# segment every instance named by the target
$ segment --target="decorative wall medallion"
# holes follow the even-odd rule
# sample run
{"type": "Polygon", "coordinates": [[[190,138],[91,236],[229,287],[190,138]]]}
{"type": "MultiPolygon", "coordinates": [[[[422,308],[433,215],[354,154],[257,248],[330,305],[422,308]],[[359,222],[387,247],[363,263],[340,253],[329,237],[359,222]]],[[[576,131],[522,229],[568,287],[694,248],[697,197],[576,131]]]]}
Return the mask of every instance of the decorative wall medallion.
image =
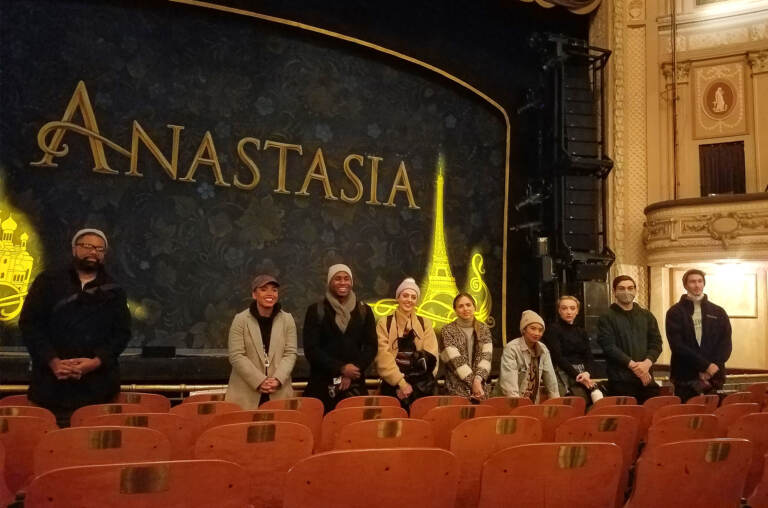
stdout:
{"type": "Polygon", "coordinates": [[[718,120],[723,118],[733,113],[733,107],[735,100],[735,95],[733,90],[728,82],[723,80],[717,80],[709,84],[704,94],[704,112],[711,118],[718,120]]]}
{"type": "Polygon", "coordinates": [[[696,139],[722,137],[743,134],[747,132],[745,108],[744,67],[743,62],[737,62],[707,67],[698,67],[694,69],[694,130],[696,139]]]}

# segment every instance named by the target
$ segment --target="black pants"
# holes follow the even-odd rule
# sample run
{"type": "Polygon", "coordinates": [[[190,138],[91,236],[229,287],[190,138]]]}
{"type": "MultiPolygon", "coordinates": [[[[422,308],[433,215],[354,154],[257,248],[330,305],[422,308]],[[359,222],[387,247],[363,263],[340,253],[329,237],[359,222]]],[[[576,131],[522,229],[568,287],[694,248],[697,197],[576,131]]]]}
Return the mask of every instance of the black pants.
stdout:
{"type": "Polygon", "coordinates": [[[634,396],[637,400],[638,404],[643,404],[647,399],[660,395],[660,388],[653,379],[648,386],[643,386],[639,379],[636,381],[624,381],[608,380],[608,387],[609,395],[614,396],[634,396]]]}

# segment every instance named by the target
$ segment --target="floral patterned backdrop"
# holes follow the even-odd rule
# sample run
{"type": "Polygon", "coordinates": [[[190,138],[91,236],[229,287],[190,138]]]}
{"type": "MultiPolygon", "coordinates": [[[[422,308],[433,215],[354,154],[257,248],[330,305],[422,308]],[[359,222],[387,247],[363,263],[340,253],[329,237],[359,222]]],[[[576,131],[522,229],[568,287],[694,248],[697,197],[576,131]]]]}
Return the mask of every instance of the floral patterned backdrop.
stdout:
{"type": "MultiPolygon", "coordinates": [[[[441,152],[445,158],[445,224],[448,252],[459,289],[464,287],[471,250],[478,249],[483,253],[495,320],[500,323],[506,129],[501,115],[480,99],[450,81],[402,61],[338,41],[247,18],[214,14],[185,6],[159,3],[149,7],[74,1],[20,0],[2,4],[0,54],[0,166],[2,215],[9,209],[26,216],[36,234],[28,249],[39,261],[33,271],[67,264],[71,234],[84,225],[105,229],[111,241],[107,268],[127,290],[134,319],[132,346],[167,345],[204,351],[225,347],[228,328],[234,314],[248,306],[251,277],[265,271],[281,279],[281,302],[302,327],[306,307],[323,296],[328,265],[346,261],[354,270],[356,291],[366,301],[389,297],[406,274],[421,280],[427,267],[431,245],[437,160],[441,152]],[[60,120],[79,81],[86,85],[101,135],[130,151],[132,122],[137,120],[167,157],[171,150],[171,124],[185,126],[180,135],[179,177],[185,175],[206,131],[211,133],[225,181],[251,179],[237,155],[237,143],[244,136],[303,145],[303,155],[288,153],[286,185],[291,194],[277,194],[277,150],[246,150],[261,169],[261,182],[252,190],[216,186],[210,166],[200,165],[192,182],[173,181],[142,145],[137,162],[143,177],[126,176],[130,159],[107,147],[104,151],[115,175],[96,174],[87,137],[70,131],[63,136],[70,153],[54,160],[58,168],[30,166],[42,157],[36,135],[46,122],[60,120]],[[322,148],[334,195],[355,193],[341,165],[348,154],[379,157],[378,200],[386,202],[400,162],[404,162],[418,209],[410,209],[404,192],[398,192],[394,207],[369,205],[370,161],[356,169],[366,194],[355,204],[324,199],[320,181],[309,184],[310,197],[297,195],[317,148],[322,148]]],[[[21,345],[15,322],[1,323],[0,349],[21,345]]]]}

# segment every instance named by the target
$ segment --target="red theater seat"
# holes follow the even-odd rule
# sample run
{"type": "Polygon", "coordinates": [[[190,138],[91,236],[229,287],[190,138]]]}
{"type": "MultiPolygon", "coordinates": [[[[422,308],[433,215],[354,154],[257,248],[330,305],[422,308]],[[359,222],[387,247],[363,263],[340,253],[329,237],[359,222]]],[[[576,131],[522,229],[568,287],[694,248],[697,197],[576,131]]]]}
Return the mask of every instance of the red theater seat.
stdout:
{"type": "Polygon", "coordinates": [[[674,405],[668,405],[660,408],[654,412],[651,422],[652,425],[664,418],[672,416],[699,414],[707,414],[706,410],[707,410],[706,406],[693,404],[678,404],[674,405]]]}
{"type": "Polygon", "coordinates": [[[763,471],[762,476],[754,491],[748,499],[747,505],[751,508],[768,508],[768,454],[762,458],[763,466],[763,471]]]}
{"type": "Polygon", "coordinates": [[[757,403],[754,396],[752,392],[747,391],[745,392],[738,392],[729,394],[721,401],[721,406],[737,403],[757,403]]]}
{"type": "Polygon", "coordinates": [[[22,416],[11,416],[9,417],[0,417],[0,443],[5,447],[5,480],[10,491],[14,493],[26,485],[33,475],[33,461],[34,451],[37,445],[47,433],[52,432],[58,429],[56,425],[42,418],[22,416]]]}
{"type": "Polygon", "coordinates": [[[234,463],[216,460],[187,460],[73,467],[54,470],[35,478],[26,492],[25,505],[38,508],[115,508],[166,507],[170,508],[195,507],[240,508],[249,506],[249,484],[253,481],[241,467],[234,463]]]}
{"type": "Polygon", "coordinates": [[[496,414],[500,416],[509,415],[515,408],[531,405],[534,403],[528,398],[516,397],[491,397],[480,402],[481,405],[487,405],[495,408],[497,412],[496,414]]]}
{"type": "Polygon", "coordinates": [[[760,481],[763,476],[764,462],[764,457],[768,451],[768,413],[750,413],[742,416],[728,427],[727,437],[732,438],[741,438],[749,440],[753,446],[752,463],[747,478],[744,491],[744,496],[747,497],[751,494],[760,481]]]}
{"type": "Polygon", "coordinates": [[[210,402],[221,402],[225,401],[225,393],[220,392],[218,393],[203,393],[191,395],[187,397],[182,400],[182,404],[187,403],[210,402]]]}
{"type": "Polygon", "coordinates": [[[322,421],[324,414],[324,407],[322,402],[318,399],[310,397],[294,397],[292,398],[280,399],[267,401],[259,406],[259,410],[296,410],[306,415],[310,423],[310,427],[313,433],[315,450],[319,446],[320,442],[322,421]]]}
{"type": "Polygon", "coordinates": [[[721,434],[724,435],[728,432],[729,427],[743,416],[747,414],[756,413],[760,412],[760,408],[759,404],[753,403],[734,403],[722,406],[717,409],[714,414],[718,417],[721,434]]]}
{"type": "Polygon", "coordinates": [[[396,397],[376,395],[372,395],[370,396],[357,396],[349,397],[338,402],[335,409],[340,409],[348,407],[368,407],[373,406],[380,407],[387,406],[400,407],[400,402],[396,397]]]}
{"type": "Polygon", "coordinates": [[[631,396],[607,396],[599,400],[592,406],[592,410],[605,406],[624,405],[637,405],[637,401],[635,397],[631,396]]]}
{"type": "Polygon", "coordinates": [[[170,459],[175,460],[191,459],[195,439],[196,425],[185,418],[175,414],[165,413],[135,413],[133,414],[114,414],[104,415],[87,418],[83,423],[83,427],[96,426],[115,426],[144,427],[156,430],[160,432],[169,439],[171,450],[170,459]]]}
{"type": "Polygon", "coordinates": [[[136,392],[122,392],[118,394],[116,402],[123,403],[137,404],[144,407],[144,412],[153,413],[161,413],[168,412],[171,406],[170,399],[162,395],[156,394],[136,392]]]}
{"type": "Polygon", "coordinates": [[[9,489],[6,482],[5,475],[6,465],[5,448],[1,441],[0,443],[0,506],[6,506],[13,501],[14,497],[13,493],[9,489]]]}
{"type": "Polygon", "coordinates": [[[409,411],[411,418],[423,418],[428,411],[436,407],[460,405],[470,405],[471,403],[468,398],[456,396],[428,396],[417,399],[412,403],[409,411]]]}
{"type": "Polygon", "coordinates": [[[12,406],[0,406],[0,417],[11,416],[28,416],[41,418],[51,423],[56,424],[56,417],[52,412],[44,408],[35,406],[12,406]]]}
{"type": "Polygon", "coordinates": [[[435,447],[446,449],[450,449],[452,431],[460,424],[467,420],[479,417],[490,416],[496,416],[496,411],[492,406],[476,405],[459,405],[455,406],[445,406],[435,407],[431,409],[422,418],[431,424],[433,430],[435,447]]]}
{"type": "Polygon", "coordinates": [[[392,406],[374,407],[351,407],[332,410],[324,416],[322,423],[321,438],[320,445],[315,447],[317,451],[327,451],[333,449],[341,429],[346,425],[357,421],[394,418],[407,418],[407,414],[403,408],[398,405],[397,407],[392,406]]]}
{"type": "Polygon", "coordinates": [[[552,442],[555,438],[556,429],[564,422],[570,419],[578,416],[577,410],[572,406],[558,405],[533,405],[516,408],[511,414],[517,416],[528,416],[536,418],[542,423],[542,442],[552,442]]]}
{"type": "Polygon", "coordinates": [[[670,416],[657,421],[649,428],[647,444],[643,452],[645,454],[651,453],[657,446],[672,442],[697,439],[709,439],[721,437],[718,420],[716,416],[708,414],[691,414],[670,416]]]}
{"type": "Polygon", "coordinates": [[[566,405],[574,407],[577,416],[584,416],[586,409],[586,401],[582,397],[570,396],[560,397],[549,399],[543,402],[543,405],[566,405]]]}
{"type": "Polygon", "coordinates": [[[19,395],[12,395],[0,398],[0,406],[6,406],[4,405],[15,406],[33,406],[34,404],[29,400],[25,394],[19,395]]]}
{"type": "Polygon", "coordinates": [[[425,420],[409,418],[393,418],[391,419],[367,420],[350,423],[341,428],[337,436],[334,448],[339,450],[348,449],[382,448],[413,447],[434,447],[434,437],[431,424],[425,420]]]}
{"type": "Polygon", "coordinates": [[[719,396],[714,394],[710,395],[698,395],[691,398],[686,401],[686,404],[703,404],[706,408],[706,413],[713,413],[718,408],[720,400],[719,396]]]}
{"type": "Polygon", "coordinates": [[[234,403],[228,402],[189,402],[172,407],[169,411],[170,414],[176,414],[188,420],[194,425],[193,430],[194,440],[198,437],[213,420],[216,416],[225,413],[233,412],[242,410],[240,406],[234,403]]]}
{"type": "Polygon", "coordinates": [[[746,390],[753,394],[753,401],[761,405],[761,408],[765,407],[768,396],[768,382],[761,382],[759,383],[754,383],[748,386],[746,390]]]}
{"type": "Polygon", "coordinates": [[[107,414],[122,414],[139,413],[145,411],[143,407],[137,404],[121,403],[113,403],[109,404],[97,404],[84,406],[74,411],[71,416],[71,427],[81,426],[86,419],[107,414]]]}

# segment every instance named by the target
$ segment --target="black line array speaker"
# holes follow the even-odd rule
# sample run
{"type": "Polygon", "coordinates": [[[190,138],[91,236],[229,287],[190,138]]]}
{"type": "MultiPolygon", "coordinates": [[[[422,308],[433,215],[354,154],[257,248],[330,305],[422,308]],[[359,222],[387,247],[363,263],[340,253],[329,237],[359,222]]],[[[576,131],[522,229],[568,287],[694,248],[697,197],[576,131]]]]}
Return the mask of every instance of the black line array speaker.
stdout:
{"type": "Polygon", "coordinates": [[[592,176],[567,175],[562,177],[562,196],[563,201],[562,234],[563,240],[572,250],[582,252],[597,253],[600,248],[599,234],[600,230],[599,220],[600,216],[600,181],[592,176]]]}

